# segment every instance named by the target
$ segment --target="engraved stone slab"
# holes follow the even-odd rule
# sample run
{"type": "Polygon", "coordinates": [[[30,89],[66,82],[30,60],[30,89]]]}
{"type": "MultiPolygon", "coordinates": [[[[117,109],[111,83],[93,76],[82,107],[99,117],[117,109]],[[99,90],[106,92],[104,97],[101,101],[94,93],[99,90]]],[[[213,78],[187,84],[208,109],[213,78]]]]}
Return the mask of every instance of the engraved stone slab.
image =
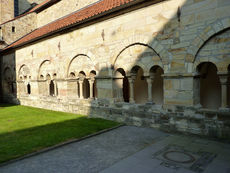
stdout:
{"type": "Polygon", "coordinates": [[[200,173],[204,171],[207,166],[216,156],[217,155],[212,153],[206,152],[201,152],[203,151],[198,152],[194,152],[186,150],[183,147],[174,145],[169,145],[164,148],[153,154],[153,158],[155,158],[162,161],[161,165],[174,169],[185,168],[190,170],[196,172],[200,173]]]}

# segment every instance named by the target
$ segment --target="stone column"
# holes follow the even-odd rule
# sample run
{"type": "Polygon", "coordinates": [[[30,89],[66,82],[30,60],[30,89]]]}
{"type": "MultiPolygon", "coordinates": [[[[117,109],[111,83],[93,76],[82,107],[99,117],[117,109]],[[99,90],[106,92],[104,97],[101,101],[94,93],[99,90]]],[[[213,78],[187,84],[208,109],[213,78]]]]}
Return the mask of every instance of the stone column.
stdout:
{"type": "Polygon", "coordinates": [[[224,76],[219,76],[221,85],[221,107],[220,109],[224,110],[228,110],[227,107],[227,84],[228,76],[226,75],[222,75],[224,76]]]}
{"type": "Polygon", "coordinates": [[[130,90],[130,95],[129,102],[131,103],[135,103],[134,96],[134,84],[135,76],[132,76],[128,78],[130,90]]]}
{"type": "Polygon", "coordinates": [[[153,102],[152,97],[152,89],[153,77],[151,76],[147,78],[148,90],[148,102],[152,103],[153,102]]]}
{"type": "Polygon", "coordinates": [[[79,80],[76,80],[76,97],[79,98],[79,91],[78,93],[79,87],[78,86],[79,80]]]}
{"type": "Polygon", "coordinates": [[[90,89],[90,99],[94,98],[93,97],[93,94],[94,90],[93,86],[95,79],[89,79],[90,89]]]}
{"type": "Polygon", "coordinates": [[[57,82],[55,81],[53,81],[54,85],[54,96],[57,96],[57,82]]]}
{"type": "Polygon", "coordinates": [[[80,79],[79,82],[80,87],[79,85],[80,88],[80,99],[83,99],[83,79],[80,79]]]}

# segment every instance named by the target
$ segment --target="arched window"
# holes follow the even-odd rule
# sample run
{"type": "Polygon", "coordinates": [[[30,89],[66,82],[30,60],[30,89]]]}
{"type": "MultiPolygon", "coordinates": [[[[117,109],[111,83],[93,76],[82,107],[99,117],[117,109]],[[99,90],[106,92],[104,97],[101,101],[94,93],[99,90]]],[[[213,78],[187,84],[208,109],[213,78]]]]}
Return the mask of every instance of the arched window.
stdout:
{"type": "Polygon", "coordinates": [[[198,71],[200,75],[200,102],[203,108],[216,109],[220,107],[221,105],[221,86],[219,78],[217,74],[217,69],[215,65],[213,63],[209,62],[203,62],[205,63],[201,63],[197,68],[198,71]]]}
{"type": "Polygon", "coordinates": [[[29,94],[30,96],[31,92],[31,85],[29,84],[27,84],[27,94],[29,94]]]}

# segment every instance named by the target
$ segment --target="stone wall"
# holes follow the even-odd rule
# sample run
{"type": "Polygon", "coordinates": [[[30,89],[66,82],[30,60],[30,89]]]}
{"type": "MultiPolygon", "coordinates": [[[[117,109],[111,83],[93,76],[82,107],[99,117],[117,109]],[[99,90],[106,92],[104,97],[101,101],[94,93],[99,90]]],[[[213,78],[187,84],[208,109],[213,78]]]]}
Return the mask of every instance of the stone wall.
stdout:
{"type": "Polygon", "coordinates": [[[14,1],[12,0],[1,0],[0,3],[0,24],[5,22],[14,18],[14,1]]]}
{"type": "MultiPolygon", "coordinates": [[[[220,137],[229,137],[230,132],[229,121],[230,112],[227,103],[230,98],[226,93],[229,86],[227,79],[229,75],[228,69],[230,64],[229,49],[230,10],[230,2],[217,0],[170,0],[143,7],[122,11],[120,15],[113,14],[114,16],[62,34],[57,34],[20,48],[15,51],[16,63],[17,97],[21,104],[62,111],[78,113],[107,118],[130,124],[148,126],[166,130],[220,137]],[[211,63],[217,68],[216,74],[219,80],[221,104],[220,109],[203,109],[200,100],[200,81],[210,72],[206,70],[211,63]],[[163,77],[163,103],[154,104],[154,97],[159,97],[158,93],[153,95],[153,88],[160,78],[163,77]],[[129,103],[124,103],[122,98],[124,90],[122,83],[126,77],[128,81],[129,103]],[[156,77],[157,69],[163,70],[163,75],[156,77]],[[141,104],[135,104],[137,97],[141,99],[141,104]],[[94,96],[93,87],[97,88],[97,96],[94,96]],[[86,88],[88,88],[90,96],[86,97],[86,88]],[[27,91],[28,84],[31,88],[31,93],[27,91]],[[138,87],[144,81],[145,87],[138,87]],[[146,94],[143,98],[142,93],[146,94]]],[[[5,55],[2,59],[8,59],[5,55]]],[[[57,5],[49,8],[56,8],[57,5]]]]}
{"type": "Polygon", "coordinates": [[[1,26],[3,40],[4,40],[7,45],[8,43],[8,45],[22,37],[37,28],[36,19],[36,13],[31,13],[29,14],[28,14],[15,20],[10,21],[2,25],[1,26]],[[13,28],[14,26],[14,30],[13,32],[13,28]]]}

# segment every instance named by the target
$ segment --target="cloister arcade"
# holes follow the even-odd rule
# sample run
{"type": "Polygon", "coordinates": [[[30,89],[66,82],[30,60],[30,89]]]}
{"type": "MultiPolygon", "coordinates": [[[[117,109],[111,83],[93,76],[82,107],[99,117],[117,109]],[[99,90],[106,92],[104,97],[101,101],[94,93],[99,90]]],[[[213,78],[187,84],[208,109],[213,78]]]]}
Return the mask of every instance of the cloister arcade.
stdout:
{"type": "MultiPolygon", "coordinates": [[[[145,69],[135,64],[130,71],[126,71],[122,68],[118,68],[114,71],[113,82],[113,90],[115,102],[125,102],[133,104],[151,104],[164,105],[164,70],[158,65],[154,65],[149,70],[147,74],[145,69]]],[[[229,85],[230,79],[229,75],[227,75],[219,74],[216,65],[210,62],[202,62],[196,67],[197,73],[194,79],[197,83],[194,89],[198,87],[197,97],[200,99],[198,101],[202,108],[213,109],[225,108],[230,107],[230,89],[229,85]]],[[[58,96],[58,77],[57,73],[49,74],[50,73],[45,74],[40,69],[38,80],[32,80],[30,69],[25,65],[21,65],[18,75],[18,86],[17,91],[19,95],[33,95],[33,88],[30,81],[37,82],[40,96],[58,96]]],[[[69,72],[68,78],[65,79],[67,83],[67,94],[68,98],[85,99],[93,99],[97,98],[97,87],[96,83],[97,79],[97,74],[95,70],[88,71],[90,72],[80,71],[79,72],[73,71],[69,72]]],[[[11,70],[7,67],[4,72],[5,74],[5,88],[7,88],[8,92],[13,93],[14,91],[12,84],[11,70]]],[[[230,64],[228,67],[228,74],[230,73],[230,64]]]]}
{"type": "Polygon", "coordinates": [[[143,70],[142,68],[138,66],[134,66],[131,70],[130,76],[126,76],[126,72],[122,68],[118,68],[115,73],[114,82],[117,101],[121,101],[140,104],[150,103],[154,103],[159,105],[163,105],[163,80],[162,73],[163,75],[163,70],[162,68],[158,66],[154,66],[150,69],[149,74],[148,76],[144,76],[143,70]]]}
{"type": "MultiPolygon", "coordinates": [[[[112,90],[114,102],[125,102],[133,104],[165,105],[165,74],[169,73],[167,69],[165,73],[162,57],[150,46],[142,43],[134,43],[127,46],[119,52],[112,61],[110,70],[113,74],[109,77],[112,79],[112,90]]],[[[50,59],[44,60],[41,62],[36,73],[32,73],[29,64],[22,64],[19,69],[17,76],[17,92],[19,96],[34,95],[34,87],[37,87],[38,95],[45,97],[49,96],[54,97],[61,97],[59,90],[59,84],[66,81],[66,97],[72,99],[93,99],[98,98],[98,88],[97,84],[100,77],[100,71],[94,59],[91,58],[85,54],[77,54],[66,64],[62,65],[65,73],[63,76],[58,65],[54,65],[50,59]]],[[[197,107],[208,109],[225,109],[230,107],[230,64],[225,68],[221,66],[222,61],[226,61],[228,51],[226,50],[226,54],[221,57],[217,55],[210,55],[205,52],[209,47],[210,45],[217,44],[216,41],[226,35],[226,32],[221,32],[220,35],[216,35],[210,38],[198,51],[194,60],[193,65],[192,80],[194,81],[192,87],[193,92],[194,106],[201,105],[197,107]]],[[[12,69],[9,67],[5,67],[4,74],[3,88],[5,88],[5,93],[16,93],[16,87],[13,81],[12,69]]],[[[220,47],[225,45],[221,43],[220,47]]],[[[226,49],[224,46],[222,49],[226,49]]]]}

